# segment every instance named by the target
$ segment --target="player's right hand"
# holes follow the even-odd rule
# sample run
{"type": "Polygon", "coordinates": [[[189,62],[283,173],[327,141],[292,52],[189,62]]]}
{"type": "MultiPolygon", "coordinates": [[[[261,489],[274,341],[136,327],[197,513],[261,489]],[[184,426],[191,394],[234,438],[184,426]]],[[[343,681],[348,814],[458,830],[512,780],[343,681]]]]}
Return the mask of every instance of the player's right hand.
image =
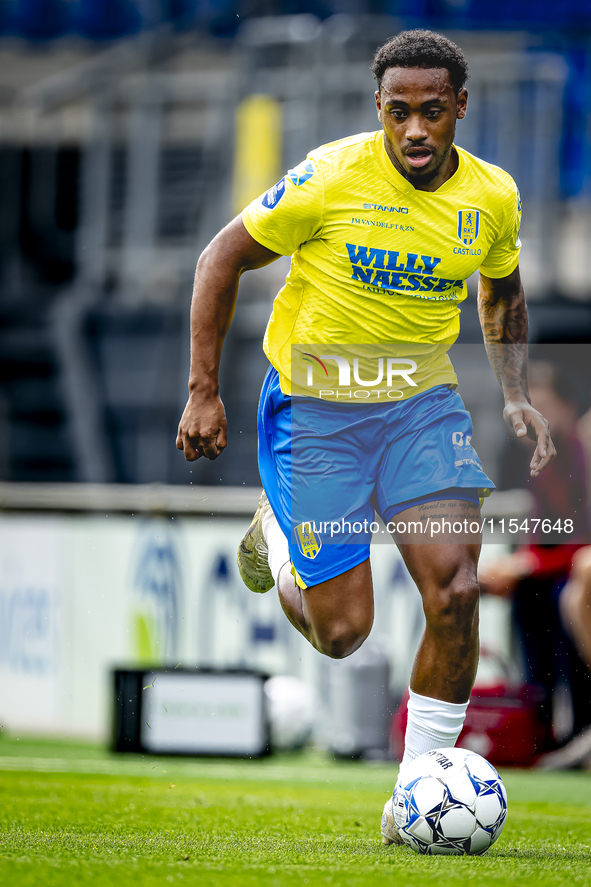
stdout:
{"type": "Polygon", "coordinates": [[[556,455],[556,450],[550,435],[548,422],[540,412],[524,399],[508,399],[503,412],[503,416],[507,425],[513,428],[518,438],[522,438],[526,436],[537,443],[530,465],[530,471],[531,477],[537,477],[543,469],[547,467],[556,455]]]}
{"type": "Polygon", "coordinates": [[[183,450],[186,461],[192,462],[203,456],[211,460],[215,460],[227,445],[227,424],[224,406],[219,395],[207,397],[191,393],[179,424],[176,442],[177,449],[183,450]]]}

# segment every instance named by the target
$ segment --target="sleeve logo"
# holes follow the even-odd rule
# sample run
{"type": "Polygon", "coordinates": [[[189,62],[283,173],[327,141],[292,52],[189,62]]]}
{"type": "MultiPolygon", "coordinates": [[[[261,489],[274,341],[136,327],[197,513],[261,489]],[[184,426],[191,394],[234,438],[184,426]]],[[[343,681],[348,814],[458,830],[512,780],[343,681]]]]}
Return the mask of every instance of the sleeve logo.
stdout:
{"type": "Polygon", "coordinates": [[[457,212],[458,216],[457,235],[461,243],[466,246],[470,246],[475,242],[479,235],[480,223],[480,212],[472,209],[464,209],[457,212]]]}
{"type": "Polygon", "coordinates": [[[285,177],[279,181],[279,182],[266,192],[262,199],[262,205],[271,211],[279,202],[285,193],[285,184],[286,186],[285,177]]]}
{"type": "Polygon", "coordinates": [[[518,188],[516,189],[517,201],[517,211],[519,215],[519,225],[516,239],[514,247],[517,249],[521,247],[520,234],[521,225],[521,221],[522,203],[520,193],[518,188]]]}
{"type": "Polygon", "coordinates": [[[297,186],[301,186],[313,176],[314,172],[313,164],[309,161],[305,162],[306,163],[301,164],[288,172],[287,176],[292,183],[297,186]]]}

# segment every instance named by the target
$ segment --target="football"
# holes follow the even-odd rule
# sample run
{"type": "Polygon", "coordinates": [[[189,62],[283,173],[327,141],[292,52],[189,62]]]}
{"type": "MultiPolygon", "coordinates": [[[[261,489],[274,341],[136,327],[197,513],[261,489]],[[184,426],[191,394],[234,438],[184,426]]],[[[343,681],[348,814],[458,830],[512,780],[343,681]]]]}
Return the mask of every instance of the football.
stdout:
{"type": "Polygon", "coordinates": [[[507,796],[503,782],[494,767],[480,755],[462,748],[444,748],[424,753],[406,768],[402,782],[398,782],[393,801],[393,816],[403,841],[419,854],[444,855],[482,854],[497,840],[504,826],[507,813],[507,796]]]}

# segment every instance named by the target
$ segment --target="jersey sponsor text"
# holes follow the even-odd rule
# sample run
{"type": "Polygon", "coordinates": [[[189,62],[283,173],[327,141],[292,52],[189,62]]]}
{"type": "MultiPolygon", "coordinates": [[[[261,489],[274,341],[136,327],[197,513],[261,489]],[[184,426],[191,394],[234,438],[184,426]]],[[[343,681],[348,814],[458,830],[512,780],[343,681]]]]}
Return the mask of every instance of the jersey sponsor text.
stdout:
{"type": "Polygon", "coordinates": [[[419,298],[429,298],[425,293],[447,294],[446,298],[459,298],[459,292],[452,296],[451,291],[462,290],[464,280],[435,277],[431,274],[442,258],[414,253],[406,253],[346,243],[346,245],[352,268],[351,278],[373,287],[390,290],[399,290],[419,298]]]}

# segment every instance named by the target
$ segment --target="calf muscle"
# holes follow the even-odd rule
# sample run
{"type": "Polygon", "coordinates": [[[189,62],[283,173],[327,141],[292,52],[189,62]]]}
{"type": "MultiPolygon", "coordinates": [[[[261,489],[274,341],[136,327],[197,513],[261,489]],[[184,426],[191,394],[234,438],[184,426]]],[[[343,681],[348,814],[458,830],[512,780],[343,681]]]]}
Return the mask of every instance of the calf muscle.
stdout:
{"type": "MultiPolygon", "coordinates": [[[[479,652],[478,619],[479,589],[476,574],[481,545],[480,534],[476,533],[457,543],[451,537],[446,544],[414,544],[401,538],[396,540],[406,564],[421,594],[426,621],[426,627],[413,664],[410,686],[413,691],[422,695],[455,703],[468,701],[475,678],[479,652]]],[[[445,519],[453,519],[460,504],[466,512],[468,520],[480,523],[480,511],[476,504],[451,500],[437,502],[437,512],[445,519]]],[[[407,523],[418,517],[419,505],[400,514],[407,523]]]]}

